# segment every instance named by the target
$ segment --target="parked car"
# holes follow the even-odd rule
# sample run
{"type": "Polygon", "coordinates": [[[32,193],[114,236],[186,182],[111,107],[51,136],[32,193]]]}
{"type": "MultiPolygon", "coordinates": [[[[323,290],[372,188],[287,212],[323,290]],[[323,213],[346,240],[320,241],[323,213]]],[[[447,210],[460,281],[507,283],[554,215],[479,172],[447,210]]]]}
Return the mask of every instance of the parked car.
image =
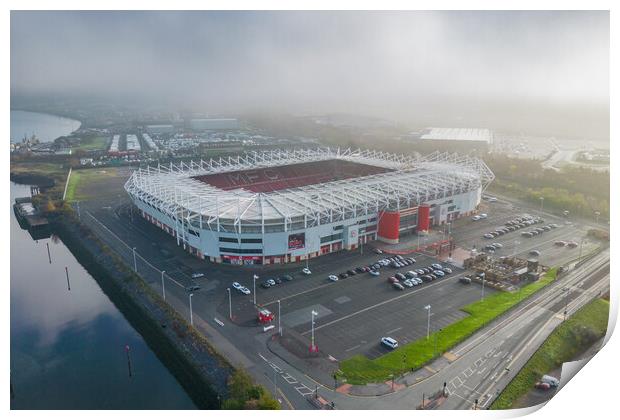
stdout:
{"type": "Polygon", "coordinates": [[[365,272],[364,268],[362,267],[356,267],[355,270],[357,273],[361,273],[365,272]]]}
{"type": "Polygon", "coordinates": [[[549,383],[543,382],[536,382],[534,386],[535,386],[535,388],[542,390],[548,390],[552,387],[551,386],[549,383]]]}
{"type": "Polygon", "coordinates": [[[500,243],[496,243],[498,242],[492,244],[496,249],[503,248],[503,245],[500,243]]]}
{"type": "Polygon", "coordinates": [[[243,287],[241,284],[237,282],[233,282],[232,285],[233,288],[238,291],[243,287]]]}
{"type": "Polygon", "coordinates": [[[396,277],[392,276],[388,278],[388,282],[394,284],[394,283],[398,283],[399,281],[396,277]]]}
{"type": "Polygon", "coordinates": [[[400,283],[393,283],[392,285],[396,290],[400,290],[401,291],[405,289],[405,287],[400,283]]]}
{"type": "Polygon", "coordinates": [[[373,276],[379,276],[380,274],[380,272],[378,271],[372,270],[368,272],[370,273],[368,274],[371,274],[373,276]]]}
{"type": "Polygon", "coordinates": [[[487,233],[482,236],[486,239],[492,239],[496,236],[490,233],[487,233]]]}
{"type": "Polygon", "coordinates": [[[444,267],[442,271],[447,274],[452,274],[452,269],[448,267],[444,267]]]}
{"type": "Polygon", "coordinates": [[[398,346],[398,341],[390,337],[382,337],[380,343],[385,346],[386,346],[391,349],[396,349],[398,346]]]}
{"type": "Polygon", "coordinates": [[[268,282],[266,281],[260,284],[261,287],[266,289],[271,287],[271,284],[268,282]]]}
{"type": "Polygon", "coordinates": [[[334,275],[329,275],[328,278],[328,280],[333,281],[338,281],[338,276],[334,275]]]}
{"type": "Polygon", "coordinates": [[[285,281],[291,281],[293,280],[293,276],[289,275],[282,275],[284,276],[280,276],[280,280],[285,281]]]}
{"type": "Polygon", "coordinates": [[[560,381],[556,378],[552,376],[548,375],[543,375],[540,382],[547,383],[551,386],[554,387],[556,387],[560,385],[560,381]]]}
{"type": "Polygon", "coordinates": [[[312,273],[310,269],[306,267],[302,269],[302,273],[306,275],[311,275],[312,273]]]}
{"type": "Polygon", "coordinates": [[[430,275],[426,274],[420,277],[423,281],[428,282],[432,281],[433,279],[430,275]]]}
{"type": "Polygon", "coordinates": [[[197,285],[191,285],[187,287],[186,286],[186,291],[191,292],[196,291],[201,289],[201,286],[197,285]]]}
{"type": "Polygon", "coordinates": [[[355,270],[351,269],[349,269],[348,271],[347,269],[347,273],[349,276],[353,276],[357,274],[355,270]]]}
{"type": "Polygon", "coordinates": [[[410,288],[414,286],[414,283],[409,279],[407,279],[402,282],[403,285],[410,288]]]}
{"type": "Polygon", "coordinates": [[[251,291],[246,287],[242,286],[239,290],[242,294],[247,295],[251,294],[251,291]]]}
{"type": "Polygon", "coordinates": [[[566,245],[566,242],[564,241],[558,240],[560,241],[556,241],[553,243],[557,246],[562,246],[562,247],[566,245]]]}
{"type": "Polygon", "coordinates": [[[521,235],[523,237],[530,238],[534,235],[530,232],[522,232],[521,235]]]}
{"type": "Polygon", "coordinates": [[[538,250],[531,250],[530,252],[529,250],[529,255],[536,256],[540,256],[541,254],[542,253],[538,250]]]}
{"type": "Polygon", "coordinates": [[[397,273],[396,272],[395,277],[400,281],[406,280],[406,276],[401,273],[397,273]]]}
{"type": "Polygon", "coordinates": [[[442,270],[442,265],[437,263],[433,263],[432,265],[431,263],[432,268],[436,269],[437,270],[442,270]]]}
{"type": "Polygon", "coordinates": [[[271,278],[266,281],[266,282],[270,284],[270,286],[274,286],[276,285],[276,281],[273,279],[271,278]]]}
{"type": "Polygon", "coordinates": [[[199,272],[195,273],[194,272],[191,276],[192,280],[193,279],[204,277],[204,274],[199,272]]]}
{"type": "Polygon", "coordinates": [[[479,215],[474,215],[476,216],[473,216],[471,220],[473,221],[477,221],[481,219],[479,215]]]}
{"type": "Polygon", "coordinates": [[[341,279],[345,279],[346,278],[350,276],[346,273],[340,273],[339,276],[341,279]]]}
{"type": "Polygon", "coordinates": [[[278,277],[274,279],[276,285],[277,284],[281,284],[283,281],[281,277],[278,277]]]}
{"type": "Polygon", "coordinates": [[[485,213],[482,213],[478,216],[480,216],[480,219],[485,219],[489,216],[485,213]]]}
{"type": "Polygon", "coordinates": [[[460,277],[458,281],[464,284],[471,284],[472,281],[471,278],[467,277],[460,277]]]}
{"type": "Polygon", "coordinates": [[[438,277],[442,277],[446,275],[445,274],[442,270],[436,270],[432,273],[434,274],[438,277]]]}

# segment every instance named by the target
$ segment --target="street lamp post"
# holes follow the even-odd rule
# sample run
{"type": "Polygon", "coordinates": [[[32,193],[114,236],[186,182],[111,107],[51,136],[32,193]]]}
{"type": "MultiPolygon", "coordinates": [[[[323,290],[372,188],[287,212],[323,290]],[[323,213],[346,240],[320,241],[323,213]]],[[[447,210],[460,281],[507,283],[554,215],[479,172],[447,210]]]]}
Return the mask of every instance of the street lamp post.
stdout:
{"type": "Polygon", "coordinates": [[[162,292],[163,297],[164,301],[166,300],[165,289],[164,278],[165,270],[162,270],[161,274],[162,292]]]}
{"type": "Polygon", "coordinates": [[[600,213],[599,211],[595,211],[596,220],[596,224],[598,224],[598,220],[599,220],[600,213]]]}
{"type": "Polygon", "coordinates": [[[568,302],[568,295],[570,291],[570,287],[566,287],[562,289],[565,291],[566,291],[566,297],[565,295],[566,303],[564,313],[564,321],[566,321],[567,314],[568,302]]]}
{"type": "Polygon", "coordinates": [[[314,317],[319,313],[313,310],[311,312],[311,327],[312,331],[311,336],[311,348],[312,352],[315,352],[316,347],[315,344],[315,337],[314,332],[315,324],[314,317]]]}
{"type": "Polygon", "coordinates": [[[189,296],[189,302],[190,320],[190,325],[194,326],[193,325],[193,320],[192,303],[192,299],[193,293],[190,293],[189,296]]]}
{"type": "Polygon", "coordinates": [[[256,279],[260,278],[258,276],[254,274],[253,277],[253,302],[255,306],[256,304],[256,279]]]}
{"type": "Polygon", "coordinates": [[[232,319],[232,310],[231,293],[231,289],[229,288],[227,288],[228,295],[229,301],[229,319],[233,320],[232,319]]]}
{"type": "Polygon", "coordinates": [[[485,280],[485,276],[482,277],[482,282],[481,297],[481,301],[484,301],[484,290],[485,280]]]}
{"type": "Polygon", "coordinates": [[[279,335],[282,336],[281,319],[281,304],[280,299],[277,300],[278,306],[278,327],[279,335]]]}
{"type": "Polygon", "coordinates": [[[427,305],[423,308],[426,309],[428,314],[427,321],[427,339],[431,338],[430,337],[430,325],[431,309],[431,305],[427,305]]]}
{"type": "Polygon", "coordinates": [[[136,251],[136,247],[134,247],[132,248],[133,256],[134,268],[134,272],[138,273],[137,272],[137,268],[136,251]]]}
{"type": "Polygon", "coordinates": [[[539,197],[540,201],[541,201],[541,205],[540,210],[542,213],[543,209],[544,197],[540,196],[542,197],[539,197]]]}

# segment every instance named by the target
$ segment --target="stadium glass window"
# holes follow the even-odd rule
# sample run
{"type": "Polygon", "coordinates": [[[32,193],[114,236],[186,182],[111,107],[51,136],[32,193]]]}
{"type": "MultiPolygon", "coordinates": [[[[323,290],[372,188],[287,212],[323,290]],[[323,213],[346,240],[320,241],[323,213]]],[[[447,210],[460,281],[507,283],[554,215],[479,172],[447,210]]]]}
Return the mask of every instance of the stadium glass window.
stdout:
{"type": "Polygon", "coordinates": [[[334,226],[333,230],[342,230],[344,226],[342,225],[337,225],[339,226],[334,226]]]}
{"type": "Polygon", "coordinates": [[[262,254],[262,249],[246,249],[226,248],[219,248],[219,251],[222,253],[244,254],[262,254]]]}
{"type": "Polygon", "coordinates": [[[220,237],[219,240],[221,242],[238,243],[238,238],[232,238],[224,237],[220,237]]]}
{"type": "Polygon", "coordinates": [[[241,243],[263,243],[262,238],[242,238],[241,241],[241,243]]]}

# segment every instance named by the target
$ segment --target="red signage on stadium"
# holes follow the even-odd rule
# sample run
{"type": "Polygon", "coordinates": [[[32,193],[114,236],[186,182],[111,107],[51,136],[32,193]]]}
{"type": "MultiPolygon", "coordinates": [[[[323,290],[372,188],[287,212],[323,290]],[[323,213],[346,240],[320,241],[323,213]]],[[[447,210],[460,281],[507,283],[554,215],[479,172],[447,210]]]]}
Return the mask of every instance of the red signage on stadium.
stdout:
{"type": "Polygon", "coordinates": [[[305,248],[305,233],[299,233],[297,234],[293,234],[289,235],[288,240],[288,249],[291,250],[301,249],[305,248]]]}

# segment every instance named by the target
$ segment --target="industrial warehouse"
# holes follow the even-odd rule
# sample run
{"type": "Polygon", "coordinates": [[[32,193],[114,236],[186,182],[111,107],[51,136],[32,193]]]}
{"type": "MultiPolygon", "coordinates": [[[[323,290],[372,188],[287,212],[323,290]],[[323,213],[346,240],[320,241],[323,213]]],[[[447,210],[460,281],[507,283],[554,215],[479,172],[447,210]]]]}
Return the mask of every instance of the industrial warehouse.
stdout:
{"type": "Polygon", "coordinates": [[[377,240],[392,244],[397,243],[401,235],[428,230],[430,226],[444,224],[463,216],[471,215],[480,203],[482,193],[495,176],[481,159],[439,152],[425,156],[415,155],[396,155],[377,151],[321,148],[300,150],[273,150],[214,160],[174,164],[143,168],[135,171],[124,186],[143,217],[176,238],[177,244],[198,258],[230,264],[277,264],[301,261],[344,249],[352,250],[370,241],[377,240]]]}

